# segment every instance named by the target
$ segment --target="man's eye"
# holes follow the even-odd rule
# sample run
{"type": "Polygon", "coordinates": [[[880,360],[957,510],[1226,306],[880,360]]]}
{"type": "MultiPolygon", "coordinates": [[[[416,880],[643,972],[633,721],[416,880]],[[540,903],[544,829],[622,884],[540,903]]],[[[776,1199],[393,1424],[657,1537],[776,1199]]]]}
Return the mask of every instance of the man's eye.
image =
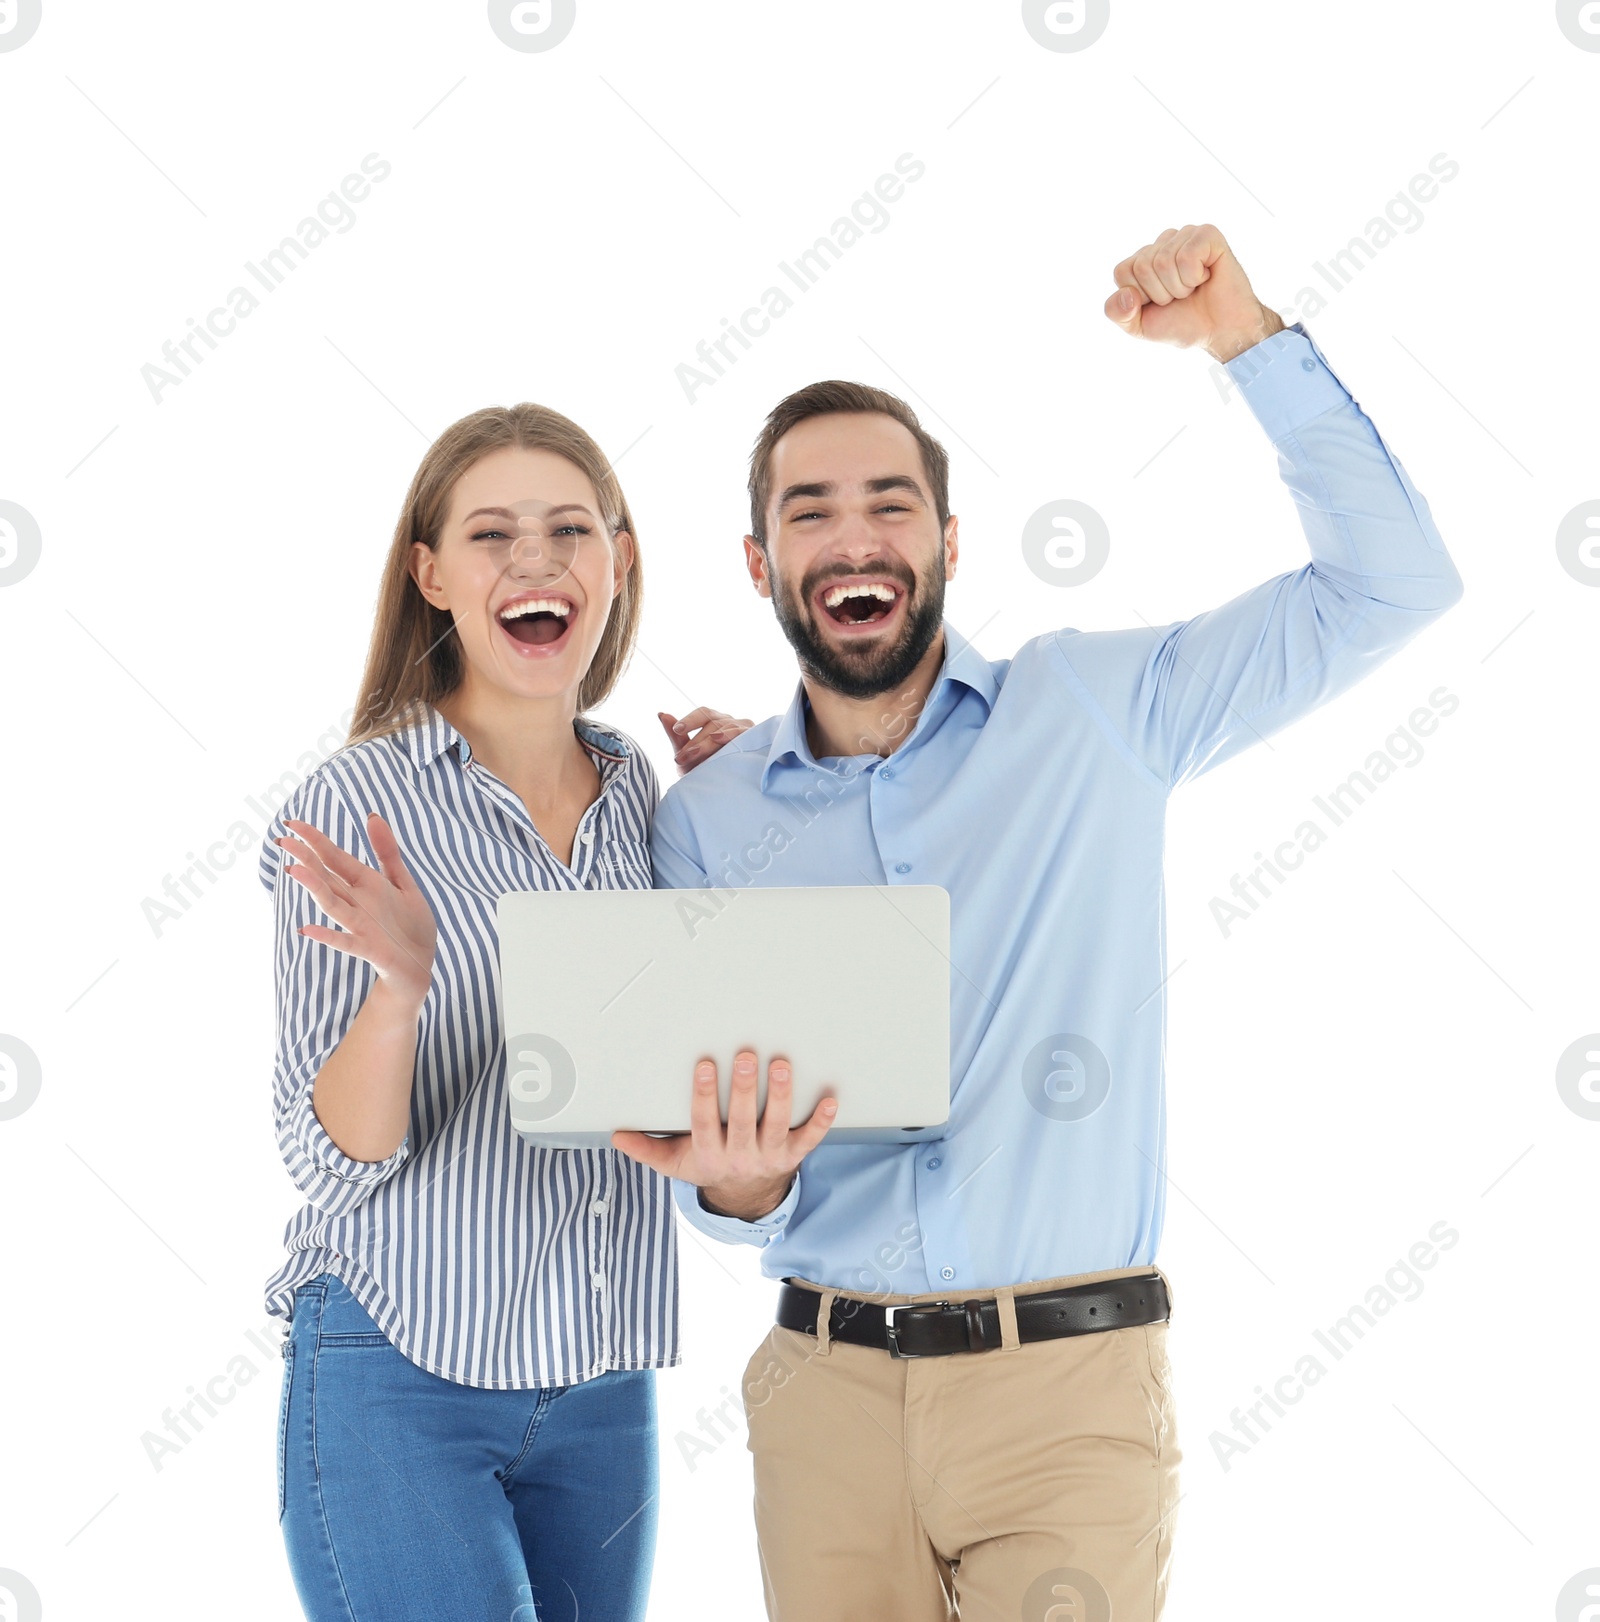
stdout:
{"type": "Polygon", "coordinates": [[[820,518],[827,515],[816,511],[807,511],[798,513],[791,515],[791,521],[798,521],[809,518],[820,518]]]}
{"type": "Polygon", "coordinates": [[[911,510],[905,504],[897,503],[888,503],[880,506],[877,510],[881,512],[905,512],[911,510]]]}

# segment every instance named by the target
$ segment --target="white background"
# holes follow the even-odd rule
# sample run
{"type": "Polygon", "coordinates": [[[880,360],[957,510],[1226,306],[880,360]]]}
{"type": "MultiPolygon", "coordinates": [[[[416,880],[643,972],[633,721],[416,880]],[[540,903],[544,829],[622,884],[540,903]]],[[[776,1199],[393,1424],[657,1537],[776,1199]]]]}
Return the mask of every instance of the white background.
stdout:
{"type": "MultiPolygon", "coordinates": [[[[478,5],[45,5],[36,37],[0,58],[0,495],[38,521],[40,562],[0,590],[4,870],[0,1029],[39,1058],[38,1099],[0,1124],[0,1562],[39,1590],[45,1617],[297,1615],[273,1510],[279,1368],[250,1339],[296,1196],[271,1138],[269,906],[246,856],[157,935],[141,904],[239,822],[352,704],[380,564],[407,481],[430,440],[473,408],[534,398],[575,417],[618,462],[638,523],[648,591],[640,653],[605,713],[673,771],[653,713],[705,701],[758,719],[788,702],[793,658],[740,565],[745,458],[764,411],[805,381],[850,376],[903,393],[950,449],[964,547],[949,618],[996,659],[1044,629],[1171,622],[1304,562],[1305,545],[1267,442],[1200,356],[1133,343],[1101,316],[1113,264],[1170,224],[1217,222],[1269,304],[1319,286],[1329,307],[1306,324],[1423,490],[1467,585],[1463,603],[1343,698],[1174,796],[1168,849],[1170,1202],[1160,1260],[1176,1289],[1171,1341],[1184,1457],[1170,1617],[1550,1616],[1574,1574],[1598,1565],[1594,1190],[1600,1126],[1561,1101],[1557,1059],[1600,1025],[1595,983],[1592,688],[1599,595],[1559,565],[1556,526],[1600,491],[1595,465],[1594,124],[1600,57],[1566,38],[1551,4],[1115,4],[1103,38],[1073,53],[1035,44],[1012,3],[581,3],[571,36],[544,54],[502,45],[478,5]],[[927,171],[819,284],[692,404],[673,374],[907,152],[927,171]],[[1444,685],[1460,707],[1268,902],[1224,938],[1209,905],[1444,685]],[[337,233],[158,404],[140,376],[372,152],[393,168],[337,233]],[[1211,1440],[1441,1221],[1460,1241],[1274,1430],[1224,1468],[1211,1440]],[[1018,541],[1027,515],[1061,497],[1089,502],[1110,525],[1111,560],[1088,585],[1054,589],[1028,572],[1018,541]],[[1442,152],[1460,173],[1338,294],[1315,273],[1442,152]],[[155,1470],[141,1437],[242,1353],[257,1371],[201,1435],[155,1470]]],[[[661,1376],[663,1499],[652,1617],[759,1615],[743,1433],[689,1467],[679,1440],[737,1379],[774,1303],[755,1256],[684,1236],[685,1366],[661,1376]]]]}

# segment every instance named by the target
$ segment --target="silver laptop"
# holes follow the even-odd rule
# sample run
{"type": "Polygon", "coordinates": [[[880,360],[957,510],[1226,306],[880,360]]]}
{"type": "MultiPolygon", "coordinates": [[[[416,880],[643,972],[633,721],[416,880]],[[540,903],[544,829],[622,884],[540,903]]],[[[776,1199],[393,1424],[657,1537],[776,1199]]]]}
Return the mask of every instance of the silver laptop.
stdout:
{"type": "Polygon", "coordinates": [[[907,1142],[941,1135],[949,1108],[949,897],[941,886],[864,886],[512,893],[498,900],[501,998],[511,1120],[526,1140],[552,1148],[604,1148],[616,1128],[670,1134],[689,1130],[693,1066],[704,1056],[716,1060],[724,1120],[735,1052],[749,1045],[758,1055],[758,1106],[764,1106],[767,1061],[778,1055],[791,1061],[794,1088],[791,1124],[802,1123],[825,1094],[838,1098],[839,1114],[826,1142],[907,1142]]]}

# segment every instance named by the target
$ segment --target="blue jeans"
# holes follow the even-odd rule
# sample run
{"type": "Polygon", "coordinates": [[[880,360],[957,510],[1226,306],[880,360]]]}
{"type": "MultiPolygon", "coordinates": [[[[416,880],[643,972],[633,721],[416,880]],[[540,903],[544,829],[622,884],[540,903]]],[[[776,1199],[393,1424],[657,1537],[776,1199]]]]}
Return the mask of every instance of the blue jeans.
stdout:
{"type": "Polygon", "coordinates": [[[653,1370],[614,1371],[574,1386],[502,1391],[464,1386],[418,1368],[389,1343],[340,1278],[326,1272],[297,1289],[285,1361],[278,1444],[280,1522],[300,1603],[314,1622],[642,1622],[655,1544],[658,1478],[653,1370]]]}

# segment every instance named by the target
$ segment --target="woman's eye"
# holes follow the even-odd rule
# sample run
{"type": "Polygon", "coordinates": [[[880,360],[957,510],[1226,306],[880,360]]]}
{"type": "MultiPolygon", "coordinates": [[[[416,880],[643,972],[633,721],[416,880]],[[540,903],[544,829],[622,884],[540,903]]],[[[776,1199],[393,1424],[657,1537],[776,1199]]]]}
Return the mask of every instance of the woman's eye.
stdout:
{"type": "Polygon", "coordinates": [[[506,539],[504,532],[497,530],[478,531],[472,535],[471,539],[475,541],[490,539],[506,539]]]}
{"type": "Polygon", "coordinates": [[[574,523],[558,527],[553,533],[559,535],[568,534],[576,536],[587,536],[592,532],[588,527],[581,524],[574,523]]]}

